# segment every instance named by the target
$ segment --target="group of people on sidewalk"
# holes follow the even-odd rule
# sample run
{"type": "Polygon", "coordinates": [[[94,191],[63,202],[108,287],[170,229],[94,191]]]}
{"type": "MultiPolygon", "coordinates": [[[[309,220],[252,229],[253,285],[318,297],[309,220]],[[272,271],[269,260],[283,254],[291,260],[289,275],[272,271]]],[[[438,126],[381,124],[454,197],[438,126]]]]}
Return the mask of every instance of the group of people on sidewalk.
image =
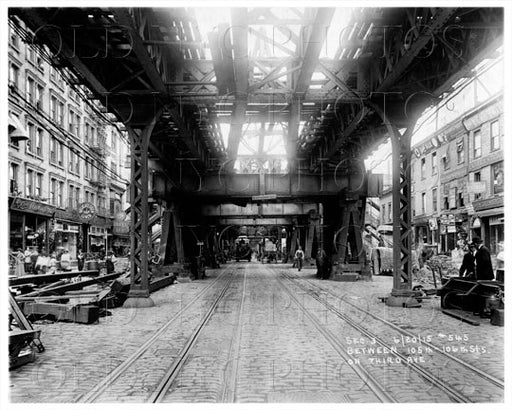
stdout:
{"type": "MultiPolygon", "coordinates": [[[[14,275],[18,277],[33,274],[50,274],[62,271],[70,271],[72,267],[71,253],[66,249],[59,253],[55,252],[48,254],[44,251],[38,252],[36,248],[27,250],[18,249],[14,255],[15,260],[14,271],[14,275]]],[[[113,273],[116,260],[114,254],[111,250],[104,258],[106,266],[107,273],[113,273]]],[[[78,271],[83,271],[85,263],[85,254],[79,249],[77,256],[77,265],[78,271]]]]}
{"type": "MultiPolygon", "coordinates": [[[[489,249],[484,245],[482,240],[476,235],[471,242],[464,245],[463,249],[465,253],[459,271],[459,277],[476,280],[492,280],[495,278],[494,273],[491,256],[489,249]]],[[[503,267],[498,265],[497,274],[497,279],[503,281],[503,267]]],[[[502,254],[498,254],[498,263],[502,262],[503,258],[503,252],[499,252],[502,254]]]]}

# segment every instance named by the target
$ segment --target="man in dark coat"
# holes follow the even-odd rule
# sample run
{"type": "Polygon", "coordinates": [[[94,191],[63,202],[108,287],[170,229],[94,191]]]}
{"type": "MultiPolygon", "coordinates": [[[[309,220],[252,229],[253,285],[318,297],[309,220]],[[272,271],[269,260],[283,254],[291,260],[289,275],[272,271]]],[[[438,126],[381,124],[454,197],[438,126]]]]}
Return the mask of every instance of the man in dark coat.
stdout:
{"type": "Polygon", "coordinates": [[[491,258],[488,248],[483,245],[483,241],[476,235],[473,239],[473,243],[476,249],[475,258],[475,274],[477,280],[493,280],[494,276],[491,258]]]}
{"type": "Polygon", "coordinates": [[[475,279],[475,273],[474,275],[475,267],[475,259],[473,254],[475,249],[471,243],[463,248],[465,252],[462,263],[459,270],[459,277],[462,277],[470,279],[475,279]]]}

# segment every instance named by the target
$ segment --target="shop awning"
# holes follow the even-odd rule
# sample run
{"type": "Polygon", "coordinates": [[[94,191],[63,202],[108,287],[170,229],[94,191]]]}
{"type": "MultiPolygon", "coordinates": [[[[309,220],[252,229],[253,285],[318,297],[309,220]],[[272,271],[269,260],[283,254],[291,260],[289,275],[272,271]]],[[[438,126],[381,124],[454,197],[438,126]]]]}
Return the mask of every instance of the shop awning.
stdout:
{"type": "Polygon", "coordinates": [[[485,217],[497,215],[504,214],[504,207],[498,207],[500,208],[496,208],[483,211],[476,212],[476,216],[481,217],[485,217]]]}

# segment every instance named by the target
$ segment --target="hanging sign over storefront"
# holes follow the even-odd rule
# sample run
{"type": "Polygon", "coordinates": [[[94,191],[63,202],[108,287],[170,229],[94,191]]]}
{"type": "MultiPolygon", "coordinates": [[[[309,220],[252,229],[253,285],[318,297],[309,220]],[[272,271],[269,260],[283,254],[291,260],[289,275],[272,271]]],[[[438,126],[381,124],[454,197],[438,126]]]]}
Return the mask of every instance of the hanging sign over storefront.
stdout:
{"type": "Polygon", "coordinates": [[[81,220],[85,222],[87,222],[91,220],[96,214],[96,209],[94,205],[92,203],[88,202],[84,202],[78,205],[78,214],[81,220]]]}

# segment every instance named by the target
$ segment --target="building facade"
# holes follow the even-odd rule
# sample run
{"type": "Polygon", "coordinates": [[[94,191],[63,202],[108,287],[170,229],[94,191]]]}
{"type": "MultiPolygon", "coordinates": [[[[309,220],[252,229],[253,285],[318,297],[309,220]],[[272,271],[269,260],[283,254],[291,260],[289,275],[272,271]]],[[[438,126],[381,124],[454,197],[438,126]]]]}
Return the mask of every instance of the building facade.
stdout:
{"type": "Polygon", "coordinates": [[[458,239],[470,239],[476,235],[481,237],[494,255],[498,252],[498,243],[504,242],[504,172],[503,133],[504,127],[503,98],[500,94],[475,107],[463,116],[442,128],[427,139],[413,147],[413,182],[412,197],[414,202],[413,215],[416,243],[438,245],[439,252],[446,252],[455,249],[458,239]]]}
{"type": "Polygon", "coordinates": [[[14,138],[9,139],[8,161],[9,173],[9,208],[10,246],[12,250],[34,247],[40,252],[49,253],[65,249],[69,250],[72,256],[76,256],[78,248],[91,253],[111,249],[116,239],[113,235],[113,218],[126,208],[127,171],[124,167],[128,148],[127,139],[122,129],[102,111],[102,107],[87,97],[88,91],[76,83],[67,69],[55,67],[47,50],[38,48],[22,40],[31,34],[25,31],[22,23],[11,19],[9,30],[9,89],[8,102],[10,129],[21,128],[28,135],[27,141],[14,138]]]}
{"type": "MultiPolygon", "coordinates": [[[[483,62],[476,76],[463,82],[437,106],[420,118],[413,139],[411,165],[411,197],[413,234],[413,243],[418,249],[426,246],[437,247],[438,252],[449,254],[456,246],[459,239],[471,240],[472,236],[480,236],[495,256],[498,252],[498,244],[504,241],[504,113],[502,80],[503,76],[503,60],[500,56],[494,60],[483,62]]],[[[384,175],[384,188],[379,198],[381,224],[393,224],[391,177],[392,162],[390,156],[380,161],[379,172],[384,175]]]]}

